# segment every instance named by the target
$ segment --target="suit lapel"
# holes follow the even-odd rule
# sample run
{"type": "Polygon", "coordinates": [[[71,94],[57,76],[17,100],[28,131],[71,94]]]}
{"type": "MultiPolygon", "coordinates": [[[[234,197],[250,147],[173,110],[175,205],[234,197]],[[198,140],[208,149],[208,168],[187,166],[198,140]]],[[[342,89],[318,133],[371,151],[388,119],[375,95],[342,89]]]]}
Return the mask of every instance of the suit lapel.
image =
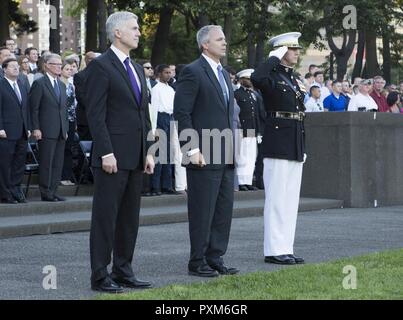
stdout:
{"type": "MultiPolygon", "coordinates": [[[[54,92],[54,88],[47,74],[44,74],[45,80],[45,84],[53,97],[54,97],[55,101],[59,104],[60,102],[56,95],[55,90],[54,92]]],[[[60,90],[60,85],[59,88],[60,90]]]]}
{"type": "Polygon", "coordinates": [[[207,61],[204,57],[201,57],[200,60],[201,63],[212,83],[214,85],[221,100],[223,107],[226,105],[223,93],[221,87],[217,78],[211,67],[207,61]]]}
{"type": "Polygon", "coordinates": [[[225,70],[223,70],[224,79],[225,79],[227,87],[228,87],[229,99],[229,105],[234,98],[232,87],[232,83],[229,76],[228,72],[225,70]]]}
{"type": "Polygon", "coordinates": [[[131,85],[129,77],[125,68],[122,64],[122,63],[116,55],[111,49],[109,49],[108,54],[111,59],[111,61],[114,66],[120,73],[124,79],[131,93],[132,93],[133,99],[135,102],[137,106],[138,104],[136,99],[131,85]]]}
{"type": "Polygon", "coordinates": [[[132,63],[135,69],[140,81],[141,87],[141,100],[140,107],[143,105],[144,99],[148,99],[147,91],[148,89],[146,81],[144,74],[144,71],[142,67],[132,61],[132,63]]]}
{"type": "MultiPolygon", "coordinates": [[[[6,78],[1,79],[5,82],[5,86],[9,92],[14,98],[18,105],[21,105],[16,94],[14,90],[10,84],[7,80],[6,78]]],[[[20,83],[17,84],[20,86],[20,83]]],[[[21,92],[21,89],[20,90],[21,92]]]]}

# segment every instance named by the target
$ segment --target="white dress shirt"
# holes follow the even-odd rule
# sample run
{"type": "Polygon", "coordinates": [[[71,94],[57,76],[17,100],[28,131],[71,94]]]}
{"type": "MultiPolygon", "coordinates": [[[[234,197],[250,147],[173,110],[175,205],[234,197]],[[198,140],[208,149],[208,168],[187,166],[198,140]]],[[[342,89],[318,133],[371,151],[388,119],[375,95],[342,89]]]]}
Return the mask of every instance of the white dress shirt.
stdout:
{"type": "Polygon", "coordinates": [[[323,103],[320,99],[316,99],[312,97],[310,97],[305,104],[306,110],[304,111],[309,112],[323,112],[324,110],[323,103]]]}
{"type": "Polygon", "coordinates": [[[173,88],[167,83],[158,82],[151,90],[151,102],[152,108],[158,112],[162,112],[170,114],[174,113],[173,112],[175,92],[173,88]]]}
{"type": "Polygon", "coordinates": [[[369,94],[365,95],[359,92],[358,94],[352,97],[349,103],[348,107],[348,111],[358,111],[358,108],[362,108],[365,107],[366,111],[373,109],[374,109],[378,110],[378,106],[375,101],[369,94]]]}

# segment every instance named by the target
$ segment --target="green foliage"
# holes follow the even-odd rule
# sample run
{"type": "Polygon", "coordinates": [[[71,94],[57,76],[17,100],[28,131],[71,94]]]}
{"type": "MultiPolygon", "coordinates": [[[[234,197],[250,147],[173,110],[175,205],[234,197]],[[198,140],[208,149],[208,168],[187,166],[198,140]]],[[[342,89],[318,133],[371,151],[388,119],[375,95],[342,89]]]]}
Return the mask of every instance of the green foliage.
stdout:
{"type": "Polygon", "coordinates": [[[19,2],[14,0],[10,0],[12,1],[9,1],[9,12],[11,23],[18,36],[22,35],[24,33],[32,33],[37,31],[38,30],[37,23],[34,21],[29,20],[29,15],[22,12],[19,7],[19,2]]]}

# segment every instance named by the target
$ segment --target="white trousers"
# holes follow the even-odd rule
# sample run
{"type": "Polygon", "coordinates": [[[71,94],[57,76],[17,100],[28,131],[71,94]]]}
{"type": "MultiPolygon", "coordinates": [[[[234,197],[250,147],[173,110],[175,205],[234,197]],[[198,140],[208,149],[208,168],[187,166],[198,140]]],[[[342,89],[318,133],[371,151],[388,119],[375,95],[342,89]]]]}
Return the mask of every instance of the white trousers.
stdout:
{"type": "Polygon", "coordinates": [[[263,177],[264,181],[265,193],[264,220],[264,256],[275,256],[289,254],[294,254],[293,249],[299,201],[303,164],[302,162],[268,158],[264,158],[264,172],[263,177]]]}
{"type": "Polygon", "coordinates": [[[178,191],[183,191],[187,189],[186,168],[181,165],[183,155],[181,151],[180,146],[177,128],[175,125],[174,130],[174,131],[171,135],[171,146],[173,155],[173,159],[175,172],[175,190],[178,191]]]}
{"type": "Polygon", "coordinates": [[[257,141],[256,137],[244,137],[239,141],[240,145],[239,148],[239,152],[236,163],[236,173],[239,185],[252,185],[254,169],[255,169],[255,165],[257,154],[257,141]]]}

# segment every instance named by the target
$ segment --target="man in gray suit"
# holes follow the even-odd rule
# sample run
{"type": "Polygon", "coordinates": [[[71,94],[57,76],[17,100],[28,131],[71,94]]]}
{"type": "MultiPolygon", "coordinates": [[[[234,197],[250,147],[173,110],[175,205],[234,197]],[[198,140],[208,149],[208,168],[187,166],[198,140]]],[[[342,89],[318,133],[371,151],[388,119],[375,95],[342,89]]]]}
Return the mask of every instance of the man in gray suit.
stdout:
{"type": "Polygon", "coordinates": [[[191,247],[190,258],[188,269],[190,275],[205,277],[214,277],[220,274],[226,275],[239,273],[236,268],[225,266],[222,256],[226,253],[229,238],[233,207],[233,197],[234,175],[232,138],[234,105],[234,95],[228,72],[221,67],[220,59],[226,55],[226,43],[225,36],[220,26],[204,26],[197,34],[197,41],[202,54],[200,58],[185,67],[181,73],[178,80],[174,103],[174,118],[178,123],[179,137],[184,130],[197,132],[199,139],[195,141],[181,141],[182,146],[191,144],[193,149],[189,151],[183,150],[183,154],[188,156],[190,163],[187,167],[189,228],[191,247]],[[220,148],[214,145],[214,139],[205,134],[206,130],[224,133],[229,131],[230,139],[219,139],[220,148]],[[210,140],[210,147],[206,146],[203,140],[210,140]]]}
{"type": "Polygon", "coordinates": [[[33,132],[33,136],[39,141],[39,185],[42,201],[63,201],[66,200],[56,194],[57,188],[60,182],[64,157],[64,149],[67,136],[68,121],[66,103],[66,87],[58,78],[61,72],[62,61],[60,56],[56,54],[45,55],[44,62],[47,71],[45,76],[35,81],[32,86],[29,97],[33,132]]]}

